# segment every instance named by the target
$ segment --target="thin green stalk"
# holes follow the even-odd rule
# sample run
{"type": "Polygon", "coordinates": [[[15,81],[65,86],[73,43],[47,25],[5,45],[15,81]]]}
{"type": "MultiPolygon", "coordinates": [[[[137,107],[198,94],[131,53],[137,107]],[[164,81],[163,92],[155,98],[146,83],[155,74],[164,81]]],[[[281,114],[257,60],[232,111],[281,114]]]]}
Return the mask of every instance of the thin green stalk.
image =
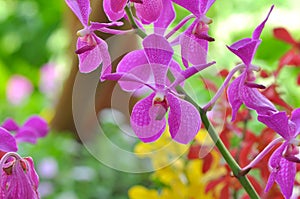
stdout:
{"type": "Polygon", "coordinates": [[[135,29],[137,34],[142,38],[144,38],[148,35],[146,33],[139,28],[135,21],[131,10],[129,6],[126,6],[125,9],[125,11],[128,17],[128,19],[133,29],[135,29]]]}
{"type": "Polygon", "coordinates": [[[233,173],[233,174],[239,181],[244,188],[246,192],[247,192],[251,199],[259,199],[259,197],[257,193],[252,185],[246,176],[240,175],[241,169],[237,162],[235,160],[230,153],[222,141],[212,125],[211,124],[207,117],[206,112],[200,107],[197,104],[191,97],[187,95],[185,91],[180,87],[176,87],[177,91],[185,95],[185,99],[194,105],[198,110],[201,116],[202,121],[210,136],[216,145],[216,146],[231,169],[233,173]]]}

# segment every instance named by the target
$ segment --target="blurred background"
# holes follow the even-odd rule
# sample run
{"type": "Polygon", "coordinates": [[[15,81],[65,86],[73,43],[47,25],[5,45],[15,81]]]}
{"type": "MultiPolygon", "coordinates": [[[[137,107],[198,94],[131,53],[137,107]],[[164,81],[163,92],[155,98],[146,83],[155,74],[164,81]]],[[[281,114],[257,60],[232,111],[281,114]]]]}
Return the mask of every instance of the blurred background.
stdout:
{"type": "MultiPolygon", "coordinates": [[[[90,154],[78,139],[72,117],[71,108],[72,89],[74,81],[74,77],[77,73],[77,58],[74,53],[76,36],[76,31],[81,27],[74,15],[62,0],[41,1],[35,0],[0,0],[0,121],[4,121],[8,117],[12,117],[21,124],[31,115],[36,114],[44,118],[50,123],[52,128],[49,136],[39,141],[36,145],[22,144],[19,151],[21,155],[33,157],[40,179],[40,193],[42,198],[49,199],[79,199],[83,198],[94,199],[160,198],[159,193],[165,193],[166,189],[175,191],[176,187],[172,182],[181,176],[173,177],[181,172],[185,172],[187,181],[194,182],[192,176],[200,177],[207,176],[201,185],[197,184],[193,189],[186,189],[187,192],[195,191],[200,198],[217,198],[218,194],[209,193],[204,187],[209,181],[210,176],[209,172],[197,173],[199,167],[204,164],[204,160],[192,160],[187,157],[191,150],[186,148],[180,150],[181,157],[168,170],[138,174],[120,172],[104,165],[90,154]],[[192,169],[196,168],[193,174],[192,169]]],[[[291,45],[278,40],[273,36],[273,29],[279,27],[285,27],[295,39],[300,41],[300,9],[298,0],[276,1],[263,0],[257,1],[245,0],[217,1],[206,16],[213,18],[213,22],[210,26],[210,34],[216,41],[210,44],[209,59],[218,61],[215,69],[205,71],[201,76],[209,79],[213,78],[216,86],[220,86],[224,79],[215,72],[232,68],[240,60],[227,50],[226,46],[244,37],[250,37],[253,30],[265,17],[271,5],[276,5],[262,34],[262,42],[255,56],[254,64],[261,66],[264,70],[264,74],[261,73],[257,80],[267,86],[273,85],[276,81],[277,91],[282,99],[286,104],[282,106],[282,110],[289,110],[289,106],[294,107],[300,107],[299,92],[300,80],[299,76],[300,67],[284,67],[276,78],[272,74],[277,70],[281,57],[291,49],[291,45]]],[[[121,129],[113,120],[108,119],[100,121],[104,130],[117,146],[123,146],[130,151],[145,151],[150,150],[157,145],[143,145],[137,140],[129,142],[122,135],[121,129]]],[[[194,92],[200,105],[210,100],[211,94],[207,90],[202,80],[198,77],[193,77],[189,83],[190,87],[196,88],[194,92]]],[[[99,84],[98,113],[105,108],[109,108],[110,100],[104,97],[112,92],[115,84],[99,84]]],[[[92,18],[101,22],[106,19],[101,13],[101,1],[92,3],[93,13],[97,13],[98,8],[100,14],[93,14],[92,18]]],[[[188,12],[176,6],[176,10],[179,14],[172,26],[176,25],[188,12]]],[[[163,153],[160,157],[148,157],[154,169],[162,157],[169,156],[163,153]]],[[[254,120],[251,130],[258,133],[263,129],[254,120]]],[[[169,193],[168,198],[186,198],[177,193],[173,196],[169,193]]],[[[212,159],[216,161],[221,158],[213,152],[212,159]]],[[[101,117],[108,118],[112,116],[103,112],[101,117]]],[[[233,137],[233,144],[238,145],[239,141],[233,137]]],[[[184,190],[184,183],[179,186],[180,190],[184,190]]],[[[105,39],[109,35],[101,35],[105,39]]],[[[210,164],[210,168],[215,168],[210,164]]]]}

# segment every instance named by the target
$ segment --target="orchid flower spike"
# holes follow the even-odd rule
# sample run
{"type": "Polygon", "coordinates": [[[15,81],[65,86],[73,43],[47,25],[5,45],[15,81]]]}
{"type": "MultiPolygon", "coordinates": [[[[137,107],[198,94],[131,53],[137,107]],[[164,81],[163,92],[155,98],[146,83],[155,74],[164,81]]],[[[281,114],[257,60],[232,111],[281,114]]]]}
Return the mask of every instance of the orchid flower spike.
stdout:
{"type": "Polygon", "coordinates": [[[257,111],[258,114],[266,115],[271,112],[275,112],[277,111],[274,105],[265,97],[257,90],[259,89],[266,88],[262,85],[257,84],[253,81],[255,80],[255,76],[252,71],[259,70],[258,67],[251,64],[253,58],[257,48],[261,41],[259,38],[266,22],[274,6],[272,6],[267,16],[262,23],[257,26],[252,35],[252,38],[246,38],[238,41],[227,48],[240,58],[245,66],[245,69],[241,75],[234,80],[228,88],[227,93],[229,102],[232,108],[232,120],[235,120],[237,111],[243,103],[249,108],[257,111]]]}
{"type": "Polygon", "coordinates": [[[133,108],[131,116],[131,125],[136,135],[144,142],[151,142],[157,140],[165,130],[166,124],[165,115],[169,109],[168,120],[171,136],[174,140],[180,143],[186,144],[192,140],[198,132],[201,125],[201,121],[199,113],[193,105],[179,97],[174,88],[183,82],[183,81],[199,71],[215,63],[213,62],[191,67],[182,72],[177,62],[172,59],[173,54],[173,50],[170,44],[163,36],[157,34],[153,34],[146,37],[143,42],[144,50],[137,50],[129,53],[122,59],[117,68],[117,73],[106,76],[107,79],[118,81],[123,90],[130,91],[135,91],[144,86],[149,87],[152,91],[149,96],[139,101],[133,108]],[[167,77],[168,69],[174,75],[175,81],[171,84],[167,77]],[[151,83],[151,77],[154,77],[154,84],[151,83]]]}
{"type": "Polygon", "coordinates": [[[114,26],[120,26],[124,24],[122,22],[102,23],[94,22],[90,22],[89,26],[89,16],[91,12],[90,4],[89,0],[64,0],[69,7],[74,13],[80,21],[84,27],[83,29],[78,31],[77,34],[79,37],[77,41],[77,50],[75,51],[78,55],[79,59],[79,68],[80,72],[84,73],[88,73],[93,71],[98,68],[102,62],[102,70],[100,80],[104,80],[101,78],[106,74],[111,73],[111,62],[107,44],[94,33],[96,30],[108,33],[112,33],[114,34],[119,33],[115,30],[111,30],[107,27],[114,26]]]}
{"type": "Polygon", "coordinates": [[[281,191],[286,198],[290,198],[292,194],[296,172],[296,163],[300,163],[300,159],[299,146],[300,142],[296,138],[300,132],[300,108],[293,110],[290,120],[285,112],[278,112],[274,114],[270,115],[259,115],[258,120],[266,125],[278,133],[285,140],[278,149],[276,149],[269,159],[269,167],[271,172],[265,191],[267,192],[271,187],[275,181],[280,187],[281,191]]]}
{"type": "Polygon", "coordinates": [[[13,152],[8,152],[1,158],[0,165],[0,198],[7,198],[22,199],[27,198],[34,199],[38,199],[40,198],[37,190],[39,182],[39,178],[34,168],[34,164],[32,158],[29,157],[25,158],[21,158],[17,153],[13,152]]]}

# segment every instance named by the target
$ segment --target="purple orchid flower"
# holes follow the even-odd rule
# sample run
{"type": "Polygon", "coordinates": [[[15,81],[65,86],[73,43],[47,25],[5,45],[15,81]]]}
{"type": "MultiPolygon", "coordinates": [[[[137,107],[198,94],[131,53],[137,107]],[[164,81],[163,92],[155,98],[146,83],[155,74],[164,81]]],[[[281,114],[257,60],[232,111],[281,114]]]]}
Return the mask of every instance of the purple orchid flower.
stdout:
{"type": "Polygon", "coordinates": [[[77,50],[75,51],[79,57],[79,68],[80,72],[84,73],[88,73],[95,70],[102,62],[102,69],[100,79],[103,80],[102,77],[106,74],[111,73],[111,62],[107,44],[94,33],[96,30],[108,33],[118,34],[121,33],[116,30],[111,30],[107,27],[114,26],[120,26],[124,23],[120,22],[104,23],[90,22],[89,26],[89,16],[91,12],[90,4],[89,0],[65,0],[66,3],[78,18],[84,27],[85,28],[77,32],[77,34],[79,37],[77,41],[77,50]]]}
{"type": "Polygon", "coordinates": [[[258,118],[259,121],[265,124],[270,128],[277,132],[285,141],[281,145],[272,155],[269,160],[269,167],[271,172],[265,191],[267,192],[271,187],[276,180],[285,198],[290,198],[292,194],[293,188],[296,172],[296,163],[300,163],[300,155],[298,147],[300,141],[296,139],[300,132],[300,108],[293,110],[290,120],[285,112],[278,112],[274,114],[270,115],[259,115],[258,118]]]}
{"type": "Polygon", "coordinates": [[[227,91],[228,97],[229,102],[232,108],[232,120],[235,120],[237,111],[243,103],[249,108],[257,111],[258,114],[266,115],[271,112],[276,112],[276,109],[272,103],[258,91],[258,88],[266,88],[262,85],[254,84],[255,77],[252,70],[259,70],[258,67],[251,64],[253,58],[257,48],[261,41],[259,38],[266,22],[268,20],[269,16],[272,11],[274,6],[272,6],[267,16],[261,24],[257,26],[252,35],[252,38],[246,38],[238,41],[228,47],[229,50],[239,57],[242,61],[245,67],[245,69],[241,75],[232,82],[227,91]]]}
{"type": "Polygon", "coordinates": [[[1,139],[0,146],[0,151],[5,152],[16,152],[18,149],[17,144],[15,139],[11,134],[11,133],[4,128],[2,127],[0,127],[0,135],[1,139]]]}
{"type": "Polygon", "coordinates": [[[163,36],[157,34],[153,34],[146,37],[143,42],[144,50],[137,50],[129,53],[122,59],[117,68],[117,73],[107,75],[106,78],[112,80],[118,80],[121,87],[127,91],[134,91],[144,86],[148,87],[152,90],[151,94],[137,103],[134,107],[131,116],[131,125],[136,135],[144,142],[151,142],[157,140],[164,131],[166,124],[165,115],[170,108],[168,120],[171,136],[174,140],[180,143],[186,144],[192,140],[198,132],[201,125],[201,121],[200,116],[197,110],[193,105],[179,97],[174,88],[195,73],[215,63],[213,62],[191,67],[182,72],[179,66],[172,58],[173,54],[173,50],[170,44],[163,36]],[[171,83],[166,76],[169,69],[175,77],[175,81],[171,83]],[[155,83],[151,83],[151,77],[153,77],[155,83]]]}
{"type": "Polygon", "coordinates": [[[6,119],[1,126],[3,128],[8,131],[13,132],[15,132],[14,139],[18,142],[28,142],[34,144],[36,144],[38,138],[40,138],[45,137],[48,133],[49,129],[46,121],[40,117],[38,116],[33,116],[29,118],[28,118],[22,126],[20,126],[11,118],[6,119]]]}
{"type": "Polygon", "coordinates": [[[37,190],[39,182],[38,176],[34,168],[34,164],[32,158],[29,157],[25,158],[21,158],[17,153],[13,152],[9,152],[4,155],[1,159],[0,164],[0,198],[5,198],[24,199],[22,198],[38,199],[40,198],[37,190]]]}
{"type": "Polygon", "coordinates": [[[192,24],[188,28],[180,37],[181,53],[183,63],[185,67],[189,67],[189,62],[194,65],[206,63],[208,47],[208,42],[214,41],[214,39],[208,35],[208,31],[209,27],[208,26],[212,21],[210,18],[206,17],[206,13],[215,1],[216,0],[203,0],[205,1],[197,0],[191,0],[187,1],[183,0],[174,0],[172,1],[180,5],[193,13],[196,18],[192,24]]]}

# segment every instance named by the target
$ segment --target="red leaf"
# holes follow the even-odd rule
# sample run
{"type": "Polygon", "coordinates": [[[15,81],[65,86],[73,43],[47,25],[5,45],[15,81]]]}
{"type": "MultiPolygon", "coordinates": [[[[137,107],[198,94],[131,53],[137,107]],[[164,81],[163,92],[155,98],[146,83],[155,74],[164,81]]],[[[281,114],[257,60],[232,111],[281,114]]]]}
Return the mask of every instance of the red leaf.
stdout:
{"type": "Polygon", "coordinates": [[[298,44],[297,43],[290,34],[285,28],[277,28],[273,29],[273,31],[274,37],[278,39],[286,42],[287,43],[294,45],[298,44]]]}

